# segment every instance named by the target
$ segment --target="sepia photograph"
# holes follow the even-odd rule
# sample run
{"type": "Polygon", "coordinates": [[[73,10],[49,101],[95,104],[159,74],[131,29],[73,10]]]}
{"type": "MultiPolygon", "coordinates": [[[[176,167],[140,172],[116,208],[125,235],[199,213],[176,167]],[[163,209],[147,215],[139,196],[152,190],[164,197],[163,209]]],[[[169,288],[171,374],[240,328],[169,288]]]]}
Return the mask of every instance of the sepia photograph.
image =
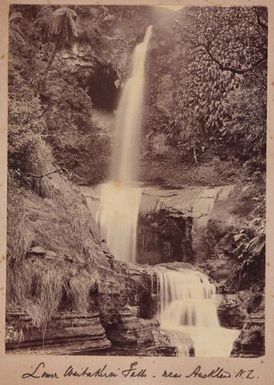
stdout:
{"type": "Polygon", "coordinates": [[[8,355],[31,354],[101,356],[257,358],[265,355],[265,272],[267,93],[268,9],[264,6],[105,5],[13,4],[9,5],[7,235],[5,348],[8,355]]]}

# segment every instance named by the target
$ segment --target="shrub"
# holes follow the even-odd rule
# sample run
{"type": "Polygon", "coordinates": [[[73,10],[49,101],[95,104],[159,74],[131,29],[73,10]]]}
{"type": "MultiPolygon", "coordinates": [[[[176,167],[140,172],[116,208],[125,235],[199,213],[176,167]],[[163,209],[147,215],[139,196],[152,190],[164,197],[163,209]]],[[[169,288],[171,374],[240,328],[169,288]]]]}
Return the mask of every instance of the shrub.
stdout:
{"type": "Polygon", "coordinates": [[[265,221],[261,219],[255,219],[250,225],[243,228],[237,236],[235,236],[235,247],[233,251],[234,257],[236,261],[233,280],[235,282],[239,289],[250,286],[251,282],[264,282],[265,266],[265,221]]]}
{"type": "Polygon", "coordinates": [[[9,154],[9,164],[12,168],[20,170],[26,170],[30,164],[29,159],[30,154],[35,150],[37,146],[41,141],[41,135],[44,131],[45,125],[43,121],[39,116],[41,115],[41,111],[38,98],[34,97],[32,99],[20,100],[13,98],[10,99],[9,104],[9,133],[8,138],[9,148],[8,146],[9,154]]]}

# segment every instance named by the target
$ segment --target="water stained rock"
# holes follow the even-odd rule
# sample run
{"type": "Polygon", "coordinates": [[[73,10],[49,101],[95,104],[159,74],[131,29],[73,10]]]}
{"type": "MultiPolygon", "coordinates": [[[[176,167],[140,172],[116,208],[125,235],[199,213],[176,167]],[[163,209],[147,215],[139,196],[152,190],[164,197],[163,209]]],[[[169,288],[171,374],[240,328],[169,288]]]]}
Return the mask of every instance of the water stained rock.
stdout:
{"type": "Polygon", "coordinates": [[[123,310],[120,311],[118,322],[107,329],[107,334],[112,343],[111,353],[118,351],[124,355],[155,355],[173,356],[177,355],[177,348],[164,333],[159,330],[160,325],[158,319],[142,319],[138,317],[139,309],[135,307],[126,306],[123,310]]]}
{"type": "Polygon", "coordinates": [[[192,246],[192,217],[178,210],[170,208],[161,208],[143,214],[141,213],[139,217],[137,252],[139,263],[144,263],[153,264],[178,261],[183,262],[188,262],[192,261],[194,254],[192,246]]]}

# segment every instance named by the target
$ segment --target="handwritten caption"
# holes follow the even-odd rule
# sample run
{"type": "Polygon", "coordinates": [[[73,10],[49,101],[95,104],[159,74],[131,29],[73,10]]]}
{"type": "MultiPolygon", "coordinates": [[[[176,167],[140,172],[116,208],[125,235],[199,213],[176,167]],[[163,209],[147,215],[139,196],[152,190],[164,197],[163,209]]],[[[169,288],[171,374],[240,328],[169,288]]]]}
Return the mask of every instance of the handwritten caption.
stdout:
{"type": "Polygon", "coordinates": [[[137,378],[141,379],[148,378],[157,378],[178,379],[182,378],[187,379],[195,378],[206,379],[220,379],[237,378],[249,380],[257,380],[258,377],[253,369],[245,369],[229,370],[223,367],[216,367],[209,370],[204,368],[200,365],[197,366],[192,369],[186,368],[181,371],[172,371],[165,369],[155,374],[149,369],[145,367],[141,367],[137,361],[132,362],[126,367],[113,370],[106,364],[98,368],[94,368],[87,367],[78,369],[71,365],[62,372],[52,372],[47,369],[45,362],[42,361],[37,364],[34,369],[22,374],[22,379],[48,379],[71,378],[78,378],[82,377],[91,378],[114,378],[118,377],[125,378],[137,378]]]}

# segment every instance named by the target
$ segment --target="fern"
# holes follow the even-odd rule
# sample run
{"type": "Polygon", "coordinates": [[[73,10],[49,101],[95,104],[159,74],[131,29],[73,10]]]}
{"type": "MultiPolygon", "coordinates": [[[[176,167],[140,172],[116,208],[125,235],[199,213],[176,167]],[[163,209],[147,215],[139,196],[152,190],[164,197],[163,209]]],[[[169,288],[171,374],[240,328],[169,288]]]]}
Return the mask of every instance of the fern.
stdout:
{"type": "Polygon", "coordinates": [[[75,12],[69,8],[65,7],[62,7],[53,12],[52,16],[51,25],[51,35],[55,46],[51,55],[39,88],[40,94],[45,87],[48,73],[56,56],[57,52],[63,49],[70,49],[78,36],[77,29],[75,21],[76,21],[77,16],[75,12]]]}

